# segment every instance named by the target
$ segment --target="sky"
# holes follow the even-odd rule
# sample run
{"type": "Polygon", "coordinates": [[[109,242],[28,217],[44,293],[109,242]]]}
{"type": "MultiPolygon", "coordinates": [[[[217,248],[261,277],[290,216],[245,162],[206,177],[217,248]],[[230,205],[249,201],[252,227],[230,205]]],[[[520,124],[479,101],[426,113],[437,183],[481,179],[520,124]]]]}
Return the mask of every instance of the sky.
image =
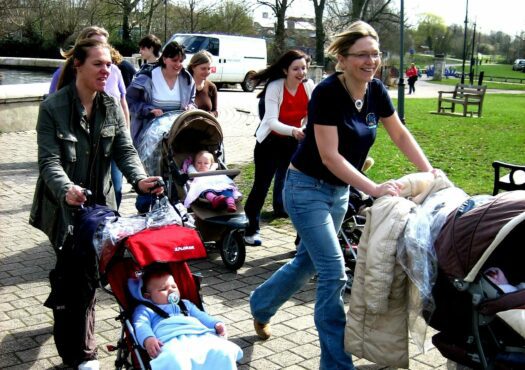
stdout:
{"type": "MultiPolygon", "coordinates": [[[[468,0],[468,12],[469,28],[473,27],[473,23],[476,22],[476,31],[488,34],[492,31],[501,31],[512,36],[518,35],[522,32],[525,32],[525,0],[468,0]]],[[[416,23],[418,14],[429,12],[441,16],[447,25],[456,24],[464,26],[467,0],[404,0],[405,13],[410,21],[416,23]]]]}
{"type": "MultiPolygon", "coordinates": [[[[476,30],[483,33],[488,34],[492,31],[502,31],[512,36],[519,35],[521,31],[525,32],[525,0],[468,0],[468,10],[469,28],[473,27],[473,23],[476,22],[476,30]]],[[[465,18],[466,4],[467,0],[404,0],[404,4],[405,14],[411,24],[415,25],[418,19],[418,15],[429,12],[442,17],[447,25],[457,24],[463,26],[465,18]]],[[[288,16],[292,15],[299,16],[303,14],[313,16],[314,12],[311,0],[294,0],[292,7],[292,11],[286,13],[288,16]]],[[[398,9],[401,0],[394,0],[398,9]]]]}

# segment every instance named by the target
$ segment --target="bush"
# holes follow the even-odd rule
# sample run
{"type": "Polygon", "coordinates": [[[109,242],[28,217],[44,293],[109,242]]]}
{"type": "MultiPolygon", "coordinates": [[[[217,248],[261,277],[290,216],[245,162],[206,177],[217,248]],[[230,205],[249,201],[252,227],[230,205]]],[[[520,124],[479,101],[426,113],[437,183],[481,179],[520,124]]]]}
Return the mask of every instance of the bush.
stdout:
{"type": "Polygon", "coordinates": [[[119,51],[122,56],[132,56],[132,54],[137,53],[138,53],[138,43],[135,42],[130,40],[131,41],[126,41],[120,40],[112,41],[110,40],[111,45],[116,49],[119,51]]]}
{"type": "Polygon", "coordinates": [[[61,58],[58,46],[50,41],[44,41],[40,39],[23,39],[19,40],[12,38],[8,38],[0,40],[0,50],[2,50],[2,56],[23,57],[57,58],[61,58]]]}

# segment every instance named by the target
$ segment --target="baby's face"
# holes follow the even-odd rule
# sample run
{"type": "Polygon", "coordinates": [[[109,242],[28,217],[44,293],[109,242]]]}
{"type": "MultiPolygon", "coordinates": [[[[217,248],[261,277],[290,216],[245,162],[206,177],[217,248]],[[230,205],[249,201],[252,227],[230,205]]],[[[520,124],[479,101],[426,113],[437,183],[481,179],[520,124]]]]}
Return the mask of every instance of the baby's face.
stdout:
{"type": "Polygon", "coordinates": [[[202,155],[195,159],[195,167],[198,172],[205,172],[210,170],[211,168],[212,162],[211,158],[207,155],[202,155]]]}
{"type": "Polygon", "coordinates": [[[147,291],[150,297],[145,297],[150,299],[156,304],[168,304],[168,295],[174,292],[179,292],[178,287],[174,280],[173,275],[167,274],[159,277],[153,278],[148,282],[147,291]]]}

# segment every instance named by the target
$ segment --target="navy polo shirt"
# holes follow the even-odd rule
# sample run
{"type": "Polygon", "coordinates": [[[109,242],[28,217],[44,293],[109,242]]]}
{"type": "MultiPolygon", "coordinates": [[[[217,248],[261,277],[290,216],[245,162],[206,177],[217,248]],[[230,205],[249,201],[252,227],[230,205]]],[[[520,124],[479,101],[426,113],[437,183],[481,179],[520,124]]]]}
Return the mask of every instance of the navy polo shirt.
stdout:
{"type": "Polygon", "coordinates": [[[322,163],[315,139],[314,124],[330,126],[337,126],[339,142],[338,147],[339,153],[357,169],[361,169],[368,153],[375,140],[378,125],[380,117],[390,117],[395,111],[394,107],[386,89],[380,80],[374,79],[369,83],[361,112],[358,112],[351,98],[338,78],[339,73],[335,73],[324,80],[315,88],[308,106],[308,121],[305,131],[305,138],[300,144],[291,161],[298,170],[310,176],[327,182],[334,185],[347,185],[330,172],[322,163]]]}

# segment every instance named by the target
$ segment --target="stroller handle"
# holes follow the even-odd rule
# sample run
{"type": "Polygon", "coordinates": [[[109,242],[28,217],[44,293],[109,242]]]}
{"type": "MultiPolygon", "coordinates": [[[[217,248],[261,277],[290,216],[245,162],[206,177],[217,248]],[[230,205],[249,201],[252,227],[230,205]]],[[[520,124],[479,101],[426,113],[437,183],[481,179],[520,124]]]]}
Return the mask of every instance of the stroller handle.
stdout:
{"type": "Polygon", "coordinates": [[[226,170],[217,170],[205,172],[199,172],[188,174],[188,176],[190,179],[198,177],[212,176],[221,175],[225,175],[230,177],[234,177],[240,174],[240,170],[238,169],[230,169],[226,170]]]}

